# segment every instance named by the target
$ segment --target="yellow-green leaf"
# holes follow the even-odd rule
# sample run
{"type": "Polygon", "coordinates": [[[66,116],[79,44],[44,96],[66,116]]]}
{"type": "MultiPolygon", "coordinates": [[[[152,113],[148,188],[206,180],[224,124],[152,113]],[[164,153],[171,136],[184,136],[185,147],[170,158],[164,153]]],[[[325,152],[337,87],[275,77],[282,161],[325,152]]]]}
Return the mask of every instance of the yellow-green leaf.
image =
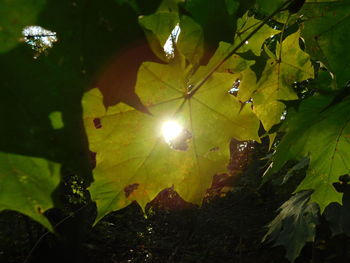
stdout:
{"type": "MultiPolygon", "coordinates": [[[[266,39],[280,32],[279,30],[276,30],[265,24],[237,51],[240,52],[245,52],[251,49],[253,53],[258,56],[261,54],[263,44],[266,39]]],[[[248,16],[247,12],[242,18],[238,19],[236,35],[235,41],[235,45],[237,45],[241,42],[253,31],[263,22],[256,19],[252,16],[248,16]]]]}
{"type": "Polygon", "coordinates": [[[191,97],[185,96],[188,92],[184,74],[182,68],[176,64],[164,65],[145,61],[139,70],[136,91],[142,101],[151,111],[151,115],[140,112],[124,104],[119,104],[104,110],[102,94],[95,88],[85,95],[83,101],[85,126],[87,131],[91,151],[97,153],[94,174],[95,181],[90,188],[92,198],[96,201],[98,209],[98,220],[109,212],[124,207],[133,200],[137,200],[143,207],[156,196],[158,192],[167,187],[172,187],[187,201],[200,204],[206,190],[210,186],[213,174],[225,171],[226,165],[229,159],[229,142],[232,137],[241,140],[259,140],[258,134],[259,122],[248,104],[241,109],[241,103],[233,96],[228,93],[234,81],[231,73],[215,73],[201,89],[191,97]],[[176,121],[184,128],[178,140],[166,141],[162,134],[162,126],[169,120],[176,121]],[[97,118],[101,119],[101,127],[96,128],[93,121],[97,118]]]}
{"type": "Polygon", "coordinates": [[[253,99],[254,107],[254,111],[264,126],[265,130],[269,130],[273,125],[280,122],[280,119],[285,106],[280,100],[296,100],[298,98],[292,87],[293,83],[308,79],[314,77],[314,71],[308,55],[300,49],[299,42],[299,37],[300,33],[296,32],[285,39],[282,44],[278,44],[276,50],[276,57],[270,58],[267,62],[261,77],[255,87],[255,89],[239,89],[240,96],[246,98],[250,97],[253,99]]]}

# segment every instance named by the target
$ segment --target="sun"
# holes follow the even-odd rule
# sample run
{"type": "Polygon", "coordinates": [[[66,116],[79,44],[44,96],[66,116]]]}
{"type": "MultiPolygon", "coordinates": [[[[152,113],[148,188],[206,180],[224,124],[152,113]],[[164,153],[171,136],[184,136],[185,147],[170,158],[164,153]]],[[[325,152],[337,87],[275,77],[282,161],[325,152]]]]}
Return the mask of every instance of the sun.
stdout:
{"type": "Polygon", "coordinates": [[[163,123],[162,128],[162,133],[164,140],[168,143],[175,139],[182,133],[184,129],[178,122],[171,120],[163,123]]]}

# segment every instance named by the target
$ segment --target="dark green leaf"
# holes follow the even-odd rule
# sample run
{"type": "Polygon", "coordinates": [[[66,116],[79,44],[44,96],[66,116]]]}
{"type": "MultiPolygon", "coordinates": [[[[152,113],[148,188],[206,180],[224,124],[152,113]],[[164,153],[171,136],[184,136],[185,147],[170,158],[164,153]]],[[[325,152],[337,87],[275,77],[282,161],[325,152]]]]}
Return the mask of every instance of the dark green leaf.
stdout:
{"type": "Polygon", "coordinates": [[[202,26],[204,34],[204,41],[207,46],[206,49],[208,53],[206,55],[208,59],[213,51],[217,48],[220,41],[224,41],[232,44],[236,28],[236,12],[238,8],[239,4],[237,0],[217,0],[214,5],[212,0],[190,0],[186,2],[186,8],[197,23],[202,26]]]}
{"type": "Polygon", "coordinates": [[[306,242],[313,242],[315,235],[315,228],[318,223],[318,208],[316,204],[309,202],[312,191],[301,191],[292,197],[281,206],[279,215],[269,224],[269,229],[263,240],[266,240],[269,236],[271,241],[273,240],[275,246],[281,245],[285,247],[286,251],[286,257],[293,263],[300,253],[306,242]]]}
{"type": "Polygon", "coordinates": [[[319,112],[331,102],[332,97],[316,96],[306,100],[300,105],[298,113],[290,115],[287,119],[288,129],[286,134],[280,143],[273,158],[272,167],[267,173],[268,175],[277,171],[289,160],[301,159],[303,157],[310,157],[310,164],[305,179],[302,181],[297,190],[314,189],[311,200],[319,204],[321,211],[331,202],[341,202],[341,195],[334,190],[332,183],[338,181],[338,177],[349,172],[350,163],[349,152],[350,143],[349,136],[350,131],[349,106],[349,99],[345,99],[342,103],[336,105],[321,113],[319,112]]]}
{"type": "Polygon", "coordinates": [[[22,0],[0,0],[0,54],[9,51],[16,46],[22,42],[21,39],[23,40],[22,31],[25,26],[35,25],[37,21],[38,17],[40,13],[44,8],[46,4],[46,0],[34,0],[30,1],[22,0]]]}
{"type": "Polygon", "coordinates": [[[342,1],[338,1],[326,2],[314,2],[306,3],[300,12],[305,20],[302,30],[302,37],[305,39],[306,49],[313,59],[323,62],[326,66],[335,76],[336,82],[339,89],[343,88],[349,79],[350,79],[348,73],[350,70],[350,55],[348,51],[348,44],[350,40],[350,35],[347,33],[350,26],[350,19],[349,15],[350,9],[350,2],[346,0],[342,1]]]}

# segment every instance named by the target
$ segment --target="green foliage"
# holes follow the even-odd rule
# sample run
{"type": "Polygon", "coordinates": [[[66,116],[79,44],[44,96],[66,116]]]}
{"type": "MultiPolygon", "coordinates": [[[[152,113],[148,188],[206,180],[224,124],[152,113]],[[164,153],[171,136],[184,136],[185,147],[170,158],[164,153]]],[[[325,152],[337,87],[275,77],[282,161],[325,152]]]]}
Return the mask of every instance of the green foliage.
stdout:
{"type": "MultiPolygon", "coordinates": [[[[38,1],[0,1],[1,9],[0,50],[9,51],[0,53],[1,69],[0,85],[1,89],[0,104],[0,117],[1,129],[0,152],[43,158],[57,162],[82,178],[86,187],[92,180],[91,171],[88,155],[88,149],[81,114],[81,98],[84,91],[94,78],[96,73],[116,49],[120,49],[130,42],[140,38],[142,33],[137,24],[137,16],[129,6],[120,6],[113,0],[101,2],[93,1],[87,6],[81,1],[50,1],[45,5],[38,1]],[[21,40],[20,33],[24,26],[33,25],[37,24],[57,34],[58,42],[50,49],[35,60],[35,55],[29,46],[21,40]],[[17,32],[4,40],[6,32],[17,32]]],[[[47,194],[48,202],[51,202],[51,196],[47,194]]],[[[24,191],[18,186],[17,192],[24,191]]],[[[38,173],[38,177],[47,175],[38,173]]]]}
{"type": "Polygon", "coordinates": [[[186,8],[191,14],[193,18],[198,24],[202,26],[204,33],[204,40],[209,50],[215,49],[220,41],[232,42],[234,35],[236,27],[236,23],[237,19],[236,13],[239,7],[239,0],[219,0],[215,1],[215,6],[211,0],[190,0],[186,2],[186,8]]]}
{"type": "Polygon", "coordinates": [[[281,0],[268,1],[262,0],[256,0],[258,8],[259,11],[266,14],[270,14],[276,10],[281,6],[283,5],[285,1],[281,0]]]}
{"type": "Polygon", "coordinates": [[[58,183],[59,166],[77,175],[75,194],[82,197],[84,190],[79,183],[86,187],[93,181],[89,188],[92,199],[97,205],[97,221],[110,212],[124,207],[136,199],[143,208],[163,189],[171,187],[187,201],[200,204],[215,174],[225,172],[228,161],[230,139],[261,141],[262,137],[269,136],[271,148],[276,137],[276,146],[265,181],[279,173],[288,161],[309,160],[307,175],[295,191],[310,190],[314,192],[299,192],[283,206],[280,215],[272,222],[269,234],[277,239],[277,243],[288,247],[287,258],[294,260],[305,242],[313,240],[315,207],[314,201],[319,205],[322,213],[328,204],[341,201],[341,194],[335,191],[332,185],[342,175],[349,173],[349,98],[346,84],[349,79],[350,59],[347,49],[350,5],[349,1],[259,1],[217,0],[214,6],[211,0],[170,0],[145,2],[140,0],[70,1],[44,1],[0,0],[0,60],[3,64],[0,81],[1,88],[0,105],[0,152],[0,209],[13,209],[30,216],[52,230],[43,212],[53,206],[51,195],[58,183]],[[21,40],[23,27],[36,24],[53,32],[58,40],[53,47],[47,46],[39,57],[21,40]],[[161,133],[163,122],[176,121],[183,127],[178,138],[165,138],[161,133]],[[96,154],[96,165],[92,172],[88,149],[96,154]],[[312,92],[300,91],[311,78],[312,92]],[[175,37],[173,30],[178,25],[181,33],[175,37]],[[173,44],[169,54],[164,47],[167,43],[173,44]],[[344,89],[335,96],[330,95],[334,89],[344,89]],[[288,116],[279,130],[277,125],[284,119],[285,112],[288,116]],[[287,101],[296,101],[293,109],[287,101]],[[296,228],[295,234],[290,235],[289,230],[296,228]],[[156,55],[164,64],[156,63],[156,55]]]}
{"type": "Polygon", "coordinates": [[[284,203],[281,207],[278,215],[269,225],[269,229],[263,240],[269,237],[275,241],[275,246],[282,245],[287,249],[286,257],[292,262],[295,260],[300,253],[306,242],[313,242],[314,240],[316,224],[318,224],[318,206],[314,203],[309,203],[311,191],[301,191],[284,203]]]}
{"type": "Polygon", "coordinates": [[[287,120],[287,132],[277,147],[276,152],[272,160],[273,163],[271,169],[267,171],[267,176],[279,170],[288,160],[295,159],[299,159],[306,156],[310,158],[310,163],[307,174],[305,178],[298,187],[297,191],[307,189],[315,189],[311,197],[311,201],[318,203],[322,212],[327,205],[332,202],[336,202],[341,203],[341,195],[332,187],[332,183],[338,181],[339,176],[348,173],[349,161],[349,142],[348,135],[350,130],[348,113],[349,111],[349,100],[347,99],[333,107],[322,111],[331,101],[332,97],[316,96],[308,99],[302,102],[297,113],[291,114],[287,120]]]}
{"type": "Polygon", "coordinates": [[[32,218],[52,231],[53,230],[49,222],[43,213],[48,209],[53,207],[53,202],[51,198],[52,193],[59,183],[59,175],[60,165],[43,159],[12,154],[4,153],[0,153],[0,210],[9,209],[18,211],[32,218]]]}
{"type": "Polygon", "coordinates": [[[303,9],[299,12],[303,14],[303,19],[305,22],[303,23],[302,36],[305,40],[307,50],[313,59],[321,61],[335,76],[337,87],[339,89],[343,88],[349,79],[348,74],[350,67],[350,56],[347,49],[350,38],[349,34],[345,33],[350,25],[350,19],[348,15],[350,11],[350,2],[346,0],[344,1],[318,2],[316,1],[305,4],[303,9]]]}

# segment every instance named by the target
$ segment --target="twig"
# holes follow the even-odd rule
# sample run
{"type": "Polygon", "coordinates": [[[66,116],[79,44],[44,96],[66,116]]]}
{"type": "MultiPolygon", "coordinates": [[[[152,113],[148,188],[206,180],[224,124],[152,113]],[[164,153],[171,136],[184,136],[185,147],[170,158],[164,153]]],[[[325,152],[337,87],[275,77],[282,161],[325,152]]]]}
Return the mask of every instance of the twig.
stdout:
{"type": "MultiPolygon", "coordinates": [[[[41,235],[39,239],[36,242],[32,248],[29,252],[24,261],[22,262],[24,263],[28,263],[33,253],[37,247],[43,239],[45,237],[50,233],[51,233],[50,231],[46,231],[43,235],[41,235]]],[[[53,229],[57,228],[59,226],[67,220],[72,217],[81,210],[89,205],[89,203],[85,205],[78,209],[70,215],[64,218],[56,224],[53,227],[53,229]]]]}
{"type": "Polygon", "coordinates": [[[225,58],[214,67],[208,74],[199,84],[194,87],[192,91],[191,90],[186,98],[187,99],[188,99],[194,95],[198,90],[211,76],[221,65],[225,62],[245,44],[247,40],[248,40],[258,31],[274,16],[278,13],[286,8],[293,0],[288,0],[280,7],[271,14],[264,19],[261,24],[257,27],[245,38],[231,51],[227,54],[225,58]]]}

